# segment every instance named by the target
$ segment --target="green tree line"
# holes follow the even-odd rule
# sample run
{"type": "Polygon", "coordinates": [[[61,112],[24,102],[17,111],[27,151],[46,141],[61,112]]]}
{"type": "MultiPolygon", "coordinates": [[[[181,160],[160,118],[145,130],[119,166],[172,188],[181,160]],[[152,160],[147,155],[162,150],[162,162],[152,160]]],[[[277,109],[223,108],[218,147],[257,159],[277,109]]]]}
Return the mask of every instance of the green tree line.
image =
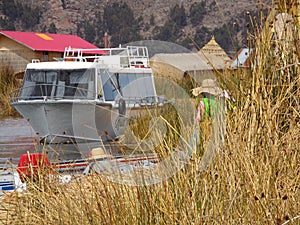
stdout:
{"type": "Polygon", "coordinates": [[[15,23],[21,23],[24,28],[28,29],[32,28],[39,23],[41,15],[41,10],[37,7],[31,7],[23,3],[18,1],[8,0],[2,0],[0,4],[0,9],[2,13],[5,17],[4,18],[0,18],[0,25],[2,29],[13,30],[15,30],[15,23]]]}

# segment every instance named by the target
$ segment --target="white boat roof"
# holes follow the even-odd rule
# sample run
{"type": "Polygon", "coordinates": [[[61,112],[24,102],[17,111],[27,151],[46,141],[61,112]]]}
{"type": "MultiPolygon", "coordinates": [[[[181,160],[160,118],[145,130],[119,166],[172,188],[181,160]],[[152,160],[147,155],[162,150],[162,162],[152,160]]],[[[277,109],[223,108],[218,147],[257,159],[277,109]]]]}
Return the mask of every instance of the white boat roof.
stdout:
{"type": "MultiPolygon", "coordinates": [[[[60,61],[57,62],[55,61],[51,62],[30,63],[27,65],[27,69],[55,70],[56,69],[64,70],[81,69],[97,68],[101,67],[101,65],[99,66],[97,63],[93,62],[88,62],[60,61]]],[[[136,74],[150,73],[152,72],[151,68],[120,68],[108,67],[104,67],[102,68],[107,69],[111,72],[115,73],[119,72],[126,73],[138,73],[136,74]]]]}
{"type": "Polygon", "coordinates": [[[44,62],[34,63],[30,63],[27,65],[27,69],[87,69],[93,67],[95,67],[96,64],[92,62],[86,62],[62,61],[54,61],[52,62],[44,62]]]}
{"type": "Polygon", "coordinates": [[[108,68],[110,72],[115,73],[119,73],[117,72],[122,73],[120,72],[125,73],[135,73],[139,74],[146,73],[151,73],[152,71],[152,69],[150,68],[108,68]]]}
{"type": "Polygon", "coordinates": [[[41,62],[38,60],[33,59],[31,63],[27,65],[27,69],[44,69],[49,70],[58,69],[62,70],[77,69],[100,68],[119,71],[128,69],[131,73],[136,70],[136,73],[147,73],[151,72],[149,68],[149,62],[148,51],[146,47],[138,46],[128,46],[124,48],[96,49],[108,53],[104,55],[84,55],[85,52],[90,51],[97,51],[94,49],[73,49],[69,47],[65,49],[64,56],[61,60],[57,61],[49,62],[41,62]]]}

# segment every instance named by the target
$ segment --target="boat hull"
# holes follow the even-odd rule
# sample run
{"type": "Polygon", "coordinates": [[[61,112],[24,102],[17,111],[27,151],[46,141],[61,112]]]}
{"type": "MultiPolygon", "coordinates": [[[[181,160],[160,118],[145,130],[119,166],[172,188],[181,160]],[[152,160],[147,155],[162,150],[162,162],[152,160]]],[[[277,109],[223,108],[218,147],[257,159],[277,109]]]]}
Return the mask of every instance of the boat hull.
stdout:
{"type": "Polygon", "coordinates": [[[113,109],[111,105],[106,103],[101,104],[97,104],[94,102],[87,102],[83,101],[75,102],[51,101],[37,102],[27,102],[18,102],[11,104],[23,117],[27,119],[36,133],[40,138],[40,140],[49,143],[63,143],[71,141],[79,142],[94,141],[104,141],[113,140],[123,132],[123,127],[118,125],[118,121],[121,119],[117,109],[113,109]]]}

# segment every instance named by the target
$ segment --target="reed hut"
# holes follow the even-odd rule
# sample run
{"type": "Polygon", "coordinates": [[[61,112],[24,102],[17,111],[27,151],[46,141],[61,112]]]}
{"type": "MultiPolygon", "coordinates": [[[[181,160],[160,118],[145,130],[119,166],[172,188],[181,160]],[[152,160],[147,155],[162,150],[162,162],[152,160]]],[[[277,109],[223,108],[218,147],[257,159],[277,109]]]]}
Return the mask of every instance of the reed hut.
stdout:
{"type": "Polygon", "coordinates": [[[152,69],[155,76],[165,77],[179,83],[183,80],[188,78],[192,78],[197,84],[201,84],[204,79],[216,79],[216,71],[221,71],[227,68],[231,63],[229,56],[224,51],[215,40],[213,36],[212,39],[200,50],[196,53],[187,53],[165,54],[161,53],[159,54],[155,54],[150,60],[150,64],[152,69]]]}

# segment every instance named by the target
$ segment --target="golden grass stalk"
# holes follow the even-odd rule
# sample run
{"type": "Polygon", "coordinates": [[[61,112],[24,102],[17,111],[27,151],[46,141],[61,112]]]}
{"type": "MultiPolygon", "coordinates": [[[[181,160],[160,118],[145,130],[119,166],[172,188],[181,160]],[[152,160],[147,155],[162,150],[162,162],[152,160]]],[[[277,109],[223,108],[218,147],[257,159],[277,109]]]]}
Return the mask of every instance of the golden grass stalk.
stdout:
{"type": "Polygon", "coordinates": [[[10,95],[19,85],[17,81],[14,76],[14,72],[12,68],[8,66],[4,66],[0,68],[0,118],[11,117],[15,117],[19,115],[10,105],[10,95]]]}

